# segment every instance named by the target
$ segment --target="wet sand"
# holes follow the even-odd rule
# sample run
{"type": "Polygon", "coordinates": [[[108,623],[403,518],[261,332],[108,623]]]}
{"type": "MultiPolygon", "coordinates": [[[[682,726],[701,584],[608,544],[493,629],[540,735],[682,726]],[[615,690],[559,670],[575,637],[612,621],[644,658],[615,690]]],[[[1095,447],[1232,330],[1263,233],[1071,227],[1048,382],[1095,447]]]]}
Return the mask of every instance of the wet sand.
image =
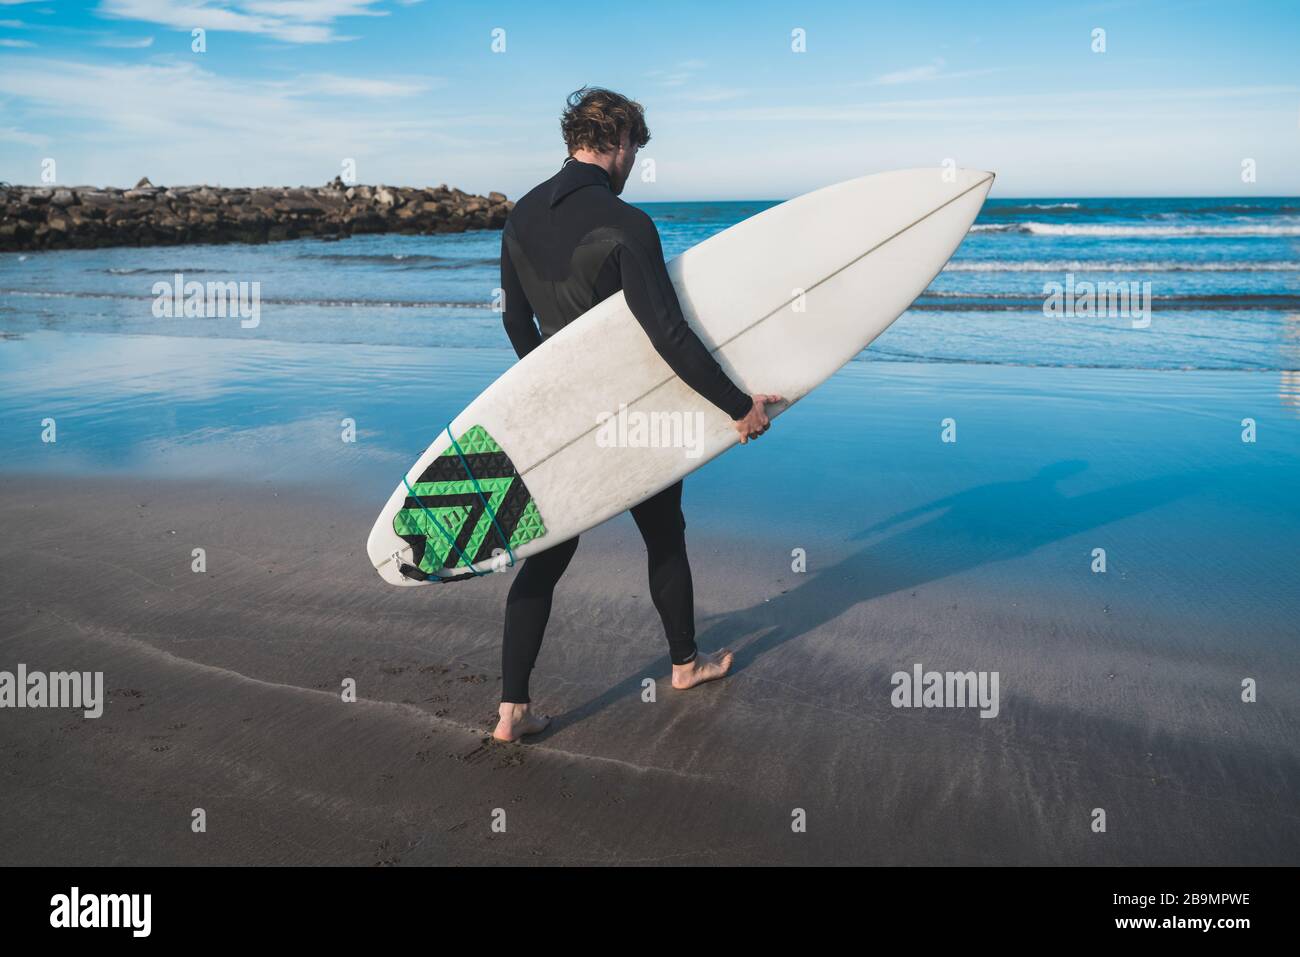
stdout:
{"type": "Polygon", "coordinates": [[[640,541],[626,516],[586,536],[562,587],[532,686],[536,705],[556,720],[534,744],[498,746],[487,738],[498,698],[501,611],[510,575],[436,588],[385,588],[363,556],[373,503],[307,494],[281,478],[255,483],[150,478],[5,476],[0,481],[0,669],[103,670],[108,697],[103,718],[50,709],[0,711],[0,861],[7,864],[1294,864],[1300,860],[1297,649],[1283,608],[1265,609],[1243,634],[1241,613],[1214,616],[1161,595],[1165,583],[1100,595],[1093,577],[1067,588],[1058,544],[1098,520],[1114,541],[1138,548],[1141,516],[1164,507],[1160,528],[1183,521],[1168,509],[1207,490],[1116,486],[1089,499],[1089,520],[1072,523],[1059,502],[1051,535],[980,520],[992,503],[1026,499],[1038,510],[1057,478],[1028,469],[1020,485],[961,478],[965,499],[915,513],[915,494],[872,503],[858,533],[811,543],[808,572],[790,571],[791,535],[751,522],[744,533],[687,502],[702,648],[735,647],[738,666],[730,679],[681,694],[669,688],[666,650],[645,586],[640,541]],[[987,720],[971,709],[894,709],[889,675],[919,662],[927,668],[1000,672],[1000,714],[987,720]],[[1239,702],[1241,676],[1259,677],[1261,701],[1239,702]],[[207,549],[207,573],[190,571],[192,548],[207,549]],[[1107,833],[1090,831],[1093,808],[1106,809],[1107,833]],[[359,701],[339,700],[344,679],[356,679],[359,701]],[[207,833],[190,832],[193,809],[205,809],[207,833]],[[806,812],[806,833],[791,831],[796,808],[806,812]],[[655,702],[642,701],[645,680],[658,682],[655,702]]]}

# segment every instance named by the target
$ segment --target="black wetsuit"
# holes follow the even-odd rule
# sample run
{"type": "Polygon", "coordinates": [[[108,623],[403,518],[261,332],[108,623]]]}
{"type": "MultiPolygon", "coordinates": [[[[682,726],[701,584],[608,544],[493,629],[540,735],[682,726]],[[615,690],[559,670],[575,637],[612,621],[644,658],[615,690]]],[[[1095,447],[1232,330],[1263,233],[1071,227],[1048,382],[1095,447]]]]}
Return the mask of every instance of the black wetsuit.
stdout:
{"type": "MultiPolygon", "coordinates": [[[[569,158],[557,174],[518,200],[503,230],[500,283],[505,294],[504,326],[520,359],[560,329],[620,289],[656,351],[682,380],[735,420],[745,417],[752,405],[751,397],[736,386],[687,324],[667,272],[657,231],[648,214],[620,200],[612,191],[609,175],[602,167],[569,158]]],[[[685,664],[695,657],[693,591],[684,538],[685,520],[680,507],[682,484],[678,483],[630,510],[647,546],[651,596],[662,619],[674,664],[685,664]]],[[[502,701],[528,703],[528,679],[537,656],[551,608],[553,590],[577,549],[576,537],[525,560],[510,589],[505,616],[502,701]]]]}

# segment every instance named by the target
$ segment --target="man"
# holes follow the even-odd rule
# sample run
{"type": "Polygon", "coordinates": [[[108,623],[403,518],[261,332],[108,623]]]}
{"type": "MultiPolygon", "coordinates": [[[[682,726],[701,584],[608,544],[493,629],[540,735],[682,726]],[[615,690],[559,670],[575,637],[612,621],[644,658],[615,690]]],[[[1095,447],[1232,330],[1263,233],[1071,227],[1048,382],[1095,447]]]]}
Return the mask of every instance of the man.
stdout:
{"type": "MultiPolygon", "coordinates": [[[[657,230],[648,215],[617,198],[631,173],[637,153],[650,139],[641,105],[609,90],[584,88],[570,95],[561,125],[569,156],[559,172],[518,200],[503,230],[500,279],[505,295],[504,325],[519,358],[619,289],[658,353],[681,379],[733,419],[742,444],[764,433],[770,425],[763,404],[779,401],[778,395],[748,395],[734,384],[686,322],[666,270],[657,230]]],[[[692,577],[686,553],[680,481],[630,510],[647,546],[651,596],[664,625],[670,649],[673,688],[684,689],[724,676],[733,662],[731,651],[699,655],[695,645],[692,577]]],[[[509,742],[544,729],[550,719],[531,713],[528,683],[550,613],[553,590],[577,549],[577,537],[527,559],[512,583],[506,609],[503,644],[503,692],[495,738],[509,742]]]]}

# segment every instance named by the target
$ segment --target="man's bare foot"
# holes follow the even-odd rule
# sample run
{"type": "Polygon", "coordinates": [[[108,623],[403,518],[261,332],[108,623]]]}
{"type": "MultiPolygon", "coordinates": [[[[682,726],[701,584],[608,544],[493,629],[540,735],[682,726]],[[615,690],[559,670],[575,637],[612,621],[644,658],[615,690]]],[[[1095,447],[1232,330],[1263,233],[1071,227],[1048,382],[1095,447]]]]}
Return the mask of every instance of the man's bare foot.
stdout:
{"type": "Polygon", "coordinates": [[[537,733],[545,729],[550,723],[550,717],[530,713],[530,706],[526,703],[512,703],[502,702],[499,709],[499,721],[493,733],[494,739],[504,742],[514,742],[523,736],[537,733]]]}
{"type": "Polygon", "coordinates": [[[734,653],[727,648],[711,654],[698,653],[692,661],[684,665],[673,665],[672,674],[672,687],[679,690],[689,689],[699,684],[724,677],[728,672],[734,660],[734,653]]]}

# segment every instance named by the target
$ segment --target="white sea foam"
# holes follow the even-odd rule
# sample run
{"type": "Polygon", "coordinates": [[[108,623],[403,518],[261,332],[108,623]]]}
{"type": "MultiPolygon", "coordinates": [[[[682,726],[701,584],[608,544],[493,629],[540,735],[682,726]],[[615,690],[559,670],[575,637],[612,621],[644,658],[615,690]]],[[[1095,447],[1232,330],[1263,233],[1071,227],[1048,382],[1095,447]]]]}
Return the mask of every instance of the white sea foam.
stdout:
{"type": "Polygon", "coordinates": [[[1042,272],[1055,273],[1074,272],[1139,273],[1164,272],[1300,272],[1300,262],[1290,261],[1231,262],[1219,261],[1195,262],[1173,261],[989,261],[949,261],[944,272],[1042,272]]]}
{"type": "Polygon", "coordinates": [[[1005,213],[1009,210],[1018,209],[1076,209],[1080,208],[1080,204],[1076,202],[1063,202],[1061,203],[1019,203],[1004,207],[994,207],[993,211],[999,213],[1005,213]]]}
{"type": "Polygon", "coordinates": [[[1300,223],[1274,224],[1243,224],[1131,225],[1109,224],[1056,224],[1030,221],[1016,224],[976,224],[971,227],[971,232],[1016,232],[1047,236],[1140,237],[1184,237],[1207,236],[1240,237],[1257,236],[1300,236],[1300,223]]]}

